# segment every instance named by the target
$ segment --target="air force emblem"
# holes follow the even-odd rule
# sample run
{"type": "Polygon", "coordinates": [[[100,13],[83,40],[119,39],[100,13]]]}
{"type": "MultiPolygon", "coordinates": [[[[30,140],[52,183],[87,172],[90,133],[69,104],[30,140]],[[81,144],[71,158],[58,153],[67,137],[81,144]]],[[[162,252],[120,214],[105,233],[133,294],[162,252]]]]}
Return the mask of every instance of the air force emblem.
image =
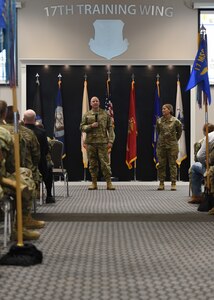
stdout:
{"type": "Polygon", "coordinates": [[[123,39],[123,32],[124,23],[120,20],[96,20],[93,24],[95,30],[95,34],[94,39],[90,39],[89,44],[89,46],[92,52],[107,59],[111,59],[114,57],[118,56],[123,53],[128,49],[129,44],[127,39],[123,39]]]}

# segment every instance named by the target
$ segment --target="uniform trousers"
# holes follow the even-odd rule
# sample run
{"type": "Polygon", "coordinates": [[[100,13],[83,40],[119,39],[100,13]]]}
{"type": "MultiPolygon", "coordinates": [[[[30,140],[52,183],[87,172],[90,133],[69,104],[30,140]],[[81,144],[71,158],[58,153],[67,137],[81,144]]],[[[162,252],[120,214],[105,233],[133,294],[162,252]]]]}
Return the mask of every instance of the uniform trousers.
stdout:
{"type": "Polygon", "coordinates": [[[166,176],[166,172],[167,160],[169,164],[170,174],[171,181],[176,181],[177,179],[177,167],[176,160],[178,156],[178,146],[172,148],[158,147],[157,150],[158,164],[159,162],[158,169],[158,179],[161,181],[165,181],[166,176]]]}
{"type": "Polygon", "coordinates": [[[202,190],[202,182],[204,177],[203,176],[206,170],[205,166],[203,165],[199,162],[195,162],[191,167],[190,176],[191,184],[192,194],[195,196],[201,196],[202,190]]]}
{"type": "Polygon", "coordinates": [[[99,143],[95,143],[93,144],[87,144],[87,154],[89,162],[89,169],[92,179],[97,179],[97,178],[99,171],[99,163],[100,161],[101,170],[102,174],[106,180],[110,178],[111,178],[111,170],[109,158],[107,143],[103,144],[99,143]]]}

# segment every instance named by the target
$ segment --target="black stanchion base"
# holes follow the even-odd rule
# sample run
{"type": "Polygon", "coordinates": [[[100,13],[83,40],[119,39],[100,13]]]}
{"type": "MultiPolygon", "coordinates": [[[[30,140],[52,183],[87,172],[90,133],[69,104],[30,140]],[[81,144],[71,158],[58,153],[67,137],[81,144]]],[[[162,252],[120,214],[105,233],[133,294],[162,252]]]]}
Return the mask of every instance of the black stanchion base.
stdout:
{"type": "Polygon", "coordinates": [[[208,212],[210,210],[214,207],[214,200],[213,196],[209,194],[205,194],[203,201],[200,203],[198,207],[198,211],[204,212],[208,212]]]}
{"type": "Polygon", "coordinates": [[[36,248],[33,244],[27,243],[22,246],[12,245],[8,253],[1,257],[0,261],[0,265],[8,265],[25,266],[29,266],[42,263],[43,257],[42,252],[36,248]]]}

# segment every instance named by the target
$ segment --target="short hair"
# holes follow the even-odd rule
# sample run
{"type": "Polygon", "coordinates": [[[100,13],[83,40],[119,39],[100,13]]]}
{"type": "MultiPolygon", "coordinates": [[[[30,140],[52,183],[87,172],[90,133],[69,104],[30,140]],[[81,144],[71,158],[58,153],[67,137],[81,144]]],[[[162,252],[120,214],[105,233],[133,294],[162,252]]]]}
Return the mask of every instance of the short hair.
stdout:
{"type": "Polygon", "coordinates": [[[95,99],[99,101],[100,102],[99,98],[97,96],[93,96],[90,101],[91,104],[91,101],[95,99]]]}
{"type": "Polygon", "coordinates": [[[9,105],[11,106],[7,106],[7,113],[5,119],[6,123],[9,123],[10,124],[14,122],[14,121],[13,106],[9,105]]]}
{"type": "Polygon", "coordinates": [[[35,124],[36,118],[36,114],[34,110],[30,109],[29,109],[25,111],[24,114],[24,122],[30,124],[35,124]]]}
{"type": "Polygon", "coordinates": [[[3,100],[0,100],[0,119],[4,118],[7,111],[7,102],[3,100]]]}
{"type": "Polygon", "coordinates": [[[214,131],[214,124],[210,123],[206,123],[208,124],[204,124],[203,129],[204,136],[206,133],[206,125],[208,129],[208,133],[209,133],[214,131]]]}

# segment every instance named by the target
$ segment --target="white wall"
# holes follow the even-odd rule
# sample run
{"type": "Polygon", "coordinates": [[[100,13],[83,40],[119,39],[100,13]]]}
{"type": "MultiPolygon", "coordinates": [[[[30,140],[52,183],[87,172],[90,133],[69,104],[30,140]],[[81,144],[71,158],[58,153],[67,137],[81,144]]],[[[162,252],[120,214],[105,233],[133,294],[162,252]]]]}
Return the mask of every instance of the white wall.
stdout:
{"type": "Polygon", "coordinates": [[[19,12],[19,38],[22,42],[19,45],[19,57],[22,59],[50,59],[87,60],[101,59],[88,48],[89,39],[94,37],[94,29],[93,24],[95,20],[114,20],[119,19],[124,22],[124,38],[128,38],[129,46],[128,50],[116,59],[123,60],[191,60],[195,54],[197,43],[197,11],[187,8],[182,0],[175,1],[171,0],[141,1],[143,0],[131,1],[100,1],[96,0],[82,1],[50,0],[29,0],[24,2],[23,8],[19,12]],[[115,4],[118,11],[119,5],[127,8],[127,12],[119,14],[102,13],[102,3],[111,4],[115,4]],[[78,6],[84,2],[88,5],[78,6]]]}

